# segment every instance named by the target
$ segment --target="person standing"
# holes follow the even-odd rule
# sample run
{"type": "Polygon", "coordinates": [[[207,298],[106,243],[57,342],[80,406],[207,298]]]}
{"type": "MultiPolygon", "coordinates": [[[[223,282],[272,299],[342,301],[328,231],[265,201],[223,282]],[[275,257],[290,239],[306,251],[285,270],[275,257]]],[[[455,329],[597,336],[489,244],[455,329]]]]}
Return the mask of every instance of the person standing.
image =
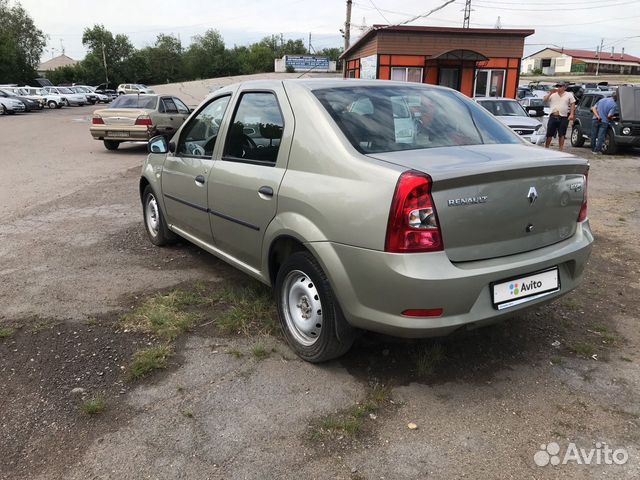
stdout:
{"type": "Polygon", "coordinates": [[[544,98],[544,102],[549,102],[550,112],[547,128],[545,148],[549,148],[552,139],[557,132],[559,139],[559,150],[562,151],[564,147],[564,143],[569,121],[573,121],[575,117],[575,98],[571,92],[566,92],[566,82],[560,82],[555,85],[555,89],[550,91],[544,98]]]}
{"type": "Polygon", "coordinates": [[[608,129],[611,118],[616,113],[617,105],[617,92],[615,92],[609,97],[604,97],[597,102],[591,109],[593,115],[591,133],[591,148],[593,153],[597,155],[601,154],[606,133],[608,129]]]}

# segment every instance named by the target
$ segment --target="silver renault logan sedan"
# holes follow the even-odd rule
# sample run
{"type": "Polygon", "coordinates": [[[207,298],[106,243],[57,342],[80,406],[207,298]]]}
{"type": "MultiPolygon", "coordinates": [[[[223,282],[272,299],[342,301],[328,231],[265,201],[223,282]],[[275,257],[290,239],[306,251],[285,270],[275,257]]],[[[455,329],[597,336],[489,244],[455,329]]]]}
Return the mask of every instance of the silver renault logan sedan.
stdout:
{"type": "Polygon", "coordinates": [[[315,80],[256,81],[229,86],[212,93],[189,117],[168,144],[161,136],[151,140],[139,185],[146,229],[153,245],[166,245],[178,235],[274,288],[280,321],[288,342],[300,357],[313,363],[344,355],[359,328],[402,337],[440,336],[460,329],[488,324],[564,295],[579,284],[593,241],[587,217],[587,162],[581,158],[524,144],[518,136],[473,101],[448,88],[394,82],[391,81],[315,80]]]}

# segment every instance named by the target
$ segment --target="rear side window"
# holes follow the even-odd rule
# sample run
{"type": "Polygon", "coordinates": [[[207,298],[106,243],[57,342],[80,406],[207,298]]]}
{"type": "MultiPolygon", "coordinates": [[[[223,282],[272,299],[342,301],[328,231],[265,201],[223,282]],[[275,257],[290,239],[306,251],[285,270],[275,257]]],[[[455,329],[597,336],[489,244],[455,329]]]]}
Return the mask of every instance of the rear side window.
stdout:
{"type": "Polygon", "coordinates": [[[449,90],[417,86],[394,86],[345,87],[314,90],[314,94],[331,116],[354,147],[362,153],[371,153],[450,146],[505,143],[520,144],[518,137],[483,108],[459,94],[449,90]]]}
{"type": "Polygon", "coordinates": [[[230,125],[227,136],[223,159],[228,160],[243,160],[275,166],[284,127],[284,120],[275,94],[271,92],[248,92],[242,94],[230,125]]]}
{"type": "Polygon", "coordinates": [[[174,99],[168,98],[163,98],[162,101],[163,107],[163,111],[166,113],[178,113],[178,110],[176,105],[173,100],[174,99]]]}

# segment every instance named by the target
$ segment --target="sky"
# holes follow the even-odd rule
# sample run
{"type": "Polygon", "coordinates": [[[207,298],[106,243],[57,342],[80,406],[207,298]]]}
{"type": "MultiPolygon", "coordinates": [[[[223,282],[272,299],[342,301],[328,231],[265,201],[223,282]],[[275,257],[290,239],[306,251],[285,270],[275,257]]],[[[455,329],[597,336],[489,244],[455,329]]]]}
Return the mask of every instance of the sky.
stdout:
{"type": "MultiPolygon", "coordinates": [[[[344,41],[339,30],[345,25],[346,0],[239,0],[229,1],[207,0],[110,0],[106,1],[84,0],[49,1],[37,0],[19,0],[37,25],[49,38],[42,60],[47,60],[64,52],[73,59],[82,59],[86,52],[81,41],[83,29],[100,23],[115,34],[125,33],[137,49],[151,45],[159,33],[173,34],[179,37],[184,47],[188,46],[193,36],[212,28],[220,31],[228,47],[253,43],[268,35],[282,34],[285,40],[302,38],[307,43],[311,32],[311,44],[314,49],[342,46],[344,41]]],[[[619,53],[624,46],[625,53],[640,56],[640,0],[567,0],[563,2],[544,0],[471,0],[470,27],[494,28],[498,20],[502,28],[532,28],[537,33],[525,39],[525,56],[548,46],[594,50],[604,40],[604,51],[610,52],[612,47],[619,53]]],[[[352,41],[362,34],[363,29],[374,24],[397,24],[442,5],[447,0],[352,0],[352,41]]],[[[462,26],[465,0],[456,0],[430,16],[416,20],[410,25],[462,26]]]]}

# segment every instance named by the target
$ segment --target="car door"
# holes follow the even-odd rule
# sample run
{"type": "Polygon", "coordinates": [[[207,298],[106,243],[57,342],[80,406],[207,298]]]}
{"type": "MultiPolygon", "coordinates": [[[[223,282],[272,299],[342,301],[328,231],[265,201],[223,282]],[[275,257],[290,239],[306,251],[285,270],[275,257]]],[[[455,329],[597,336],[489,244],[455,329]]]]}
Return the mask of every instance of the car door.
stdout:
{"type": "Polygon", "coordinates": [[[591,94],[587,94],[589,95],[584,95],[576,109],[576,116],[579,120],[582,130],[583,135],[590,137],[593,114],[591,108],[597,101],[602,96],[598,96],[591,94]]]}
{"type": "Polygon", "coordinates": [[[207,179],[213,163],[212,157],[217,141],[218,130],[230,99],[230,94],[211,99],[194,115],[180,132],[175,147],[175,153],[167,154],[162,173],[162,189],[167,219],[170,224],[178,228],[193,239],[209,244],[213,242],[209,218],[207,195],[207,179]]]}
{"type": "Polygon", "coordinates": [[[154,122],[158,134],[165,136],[167,139],[171,139],[175,133],[180,127],[186,118],[185,115],[180,113],[172,97],[161,97],[158,107],[157,113],[154,112],[154,122]]]}
{"type": "Polygon", "coordinates": [[[270,90],[241,90],[237,94],[233,116],[225,129],[225,143],[220,159],[215,161],[209,177],[208,188],[212,230],[216,247],[239,262],[256,271],[260,269],[262,250],[262,242],[266,228],[276,214],[278,189],[285,171],[294,128],[294,118],[283,87],[270,90]]]}

